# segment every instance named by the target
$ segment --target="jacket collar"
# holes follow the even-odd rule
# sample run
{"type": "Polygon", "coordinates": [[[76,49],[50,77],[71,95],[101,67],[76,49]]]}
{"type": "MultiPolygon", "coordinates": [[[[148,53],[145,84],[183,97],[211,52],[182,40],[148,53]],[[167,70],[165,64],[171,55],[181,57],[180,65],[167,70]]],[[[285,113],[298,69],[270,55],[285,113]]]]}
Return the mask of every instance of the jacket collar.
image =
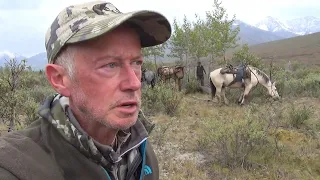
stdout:
{"type": "Polygon", "coordinates": [[[124,154],[135,148],[139,147],[147,138],[148,134],[140,119],[144,117],[141,111],[139,113],[138,119],[135,125],[125,131],[119,131],[117,135],[117,149],[115,150],[110,146],[101,144],[96,141],[83,130],[73,114],[71,108],[69,108],[69,99],[59,94],[55,94],[47,98],[39,110],[39,115],[53,125],[67,141],[77,148],[80,152],[93,161],[100,164],[107,169],[112,170],[115,164],[121,160],[124,154]]]}

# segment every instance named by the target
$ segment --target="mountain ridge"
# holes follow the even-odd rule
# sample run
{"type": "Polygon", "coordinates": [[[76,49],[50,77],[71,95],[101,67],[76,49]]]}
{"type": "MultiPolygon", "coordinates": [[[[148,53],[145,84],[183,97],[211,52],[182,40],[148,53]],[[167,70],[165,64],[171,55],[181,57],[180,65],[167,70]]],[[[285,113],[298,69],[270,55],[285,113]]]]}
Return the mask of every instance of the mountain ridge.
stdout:
{"type": "Polygon", "coordinates": [[[254,26],[260,29],[277,33],[281,32],[283,33],[287,33],[287,35],[294,35],[290,37],[292,37],[299,35],[305,35],[315,33],[320,31],[320,18],[319,18],[312,16],[306,16],[292,19],[284,21],[282,21],[275,17],[270,16],[266,16],[266,17],[259,21],[258,23],[254,24],[254,26]]]}

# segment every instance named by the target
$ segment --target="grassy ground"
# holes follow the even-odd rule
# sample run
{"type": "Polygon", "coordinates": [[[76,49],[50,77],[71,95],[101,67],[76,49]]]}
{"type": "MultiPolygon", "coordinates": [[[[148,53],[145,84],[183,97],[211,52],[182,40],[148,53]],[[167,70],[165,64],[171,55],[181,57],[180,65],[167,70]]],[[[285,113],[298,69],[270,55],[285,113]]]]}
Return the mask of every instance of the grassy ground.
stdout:
{"type": "Polygon", "coordinates": [[[8,128],[2,123],[0,121],[0,136],[5,134],[6,133],[7,133],[8,128]]]}
{"type": "Polygon", "coordinates": [[[160,163],[160,170],[161,179],[218,179],[320,179],[320,143],[319,139],[320,127],[320,100],[316,98],[283,99],[278,102],[267,101],[260,103],[262,97],[254,97],[250,104],[240,107],[234,103],[228,106],[220,106],[200,99],[209,99],[209,95],[199,93],[184,96],[178,111],[175,116],[169,116],[162,113],[158,113],[150,117],[157,125],[151,135],[160,163]]]}

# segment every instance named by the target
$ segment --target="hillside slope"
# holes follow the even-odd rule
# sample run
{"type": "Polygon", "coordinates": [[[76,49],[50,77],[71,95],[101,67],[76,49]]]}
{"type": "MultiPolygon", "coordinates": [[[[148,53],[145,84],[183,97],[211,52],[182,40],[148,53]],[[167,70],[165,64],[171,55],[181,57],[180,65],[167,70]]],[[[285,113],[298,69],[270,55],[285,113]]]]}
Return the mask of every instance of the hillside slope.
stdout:
{"type": "Polygon", "coordinates": [[[266,60],[275,59],[273,60],[301,61],[306,63],[310,63],[320,65],[320,32],[312,34],[301,36],[280,40],[264,43],[252,46],[250,46],[250,51],[262,58],[262,59],[266,60]]]}
{"type": "MultiPolygon", "coordinates": [[[[273,41],[249,46],[249,51],[259,57],[266,61],[271,60],[287,62],[292,61],[290,62],[297,61],[310,65],[320,65],[320,32],[318,33],[310,34],[286,39],[278,40],[273,41]]],[[[233,53],[241,48],[239,45],[237,48],[227,51],[226,56],[227,59],[231,59],[233,53]]]]}

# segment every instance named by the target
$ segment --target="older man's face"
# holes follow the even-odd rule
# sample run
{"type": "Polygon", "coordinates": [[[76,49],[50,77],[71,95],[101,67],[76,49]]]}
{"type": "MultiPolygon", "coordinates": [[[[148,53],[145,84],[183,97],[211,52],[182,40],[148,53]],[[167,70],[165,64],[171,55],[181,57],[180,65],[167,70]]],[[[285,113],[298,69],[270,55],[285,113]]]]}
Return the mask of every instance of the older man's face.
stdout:
{"type": "Polygon", "coordinates": [[[135,124],[139,112],[141,95],[141,68],[143,60],[139,36],[131,29],[120,28],[108,34],[91,41],[81,44],[75,56],[75,80],[71,83],[70,92],[70,105],[74,111],[78,112],[75,117],[79,116],[89,124],[91,120],[100,122],[111,128],[118,129],[126,129],[135,124]]]}

